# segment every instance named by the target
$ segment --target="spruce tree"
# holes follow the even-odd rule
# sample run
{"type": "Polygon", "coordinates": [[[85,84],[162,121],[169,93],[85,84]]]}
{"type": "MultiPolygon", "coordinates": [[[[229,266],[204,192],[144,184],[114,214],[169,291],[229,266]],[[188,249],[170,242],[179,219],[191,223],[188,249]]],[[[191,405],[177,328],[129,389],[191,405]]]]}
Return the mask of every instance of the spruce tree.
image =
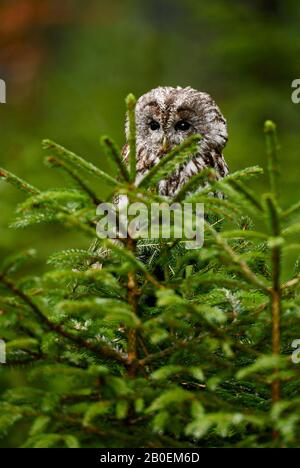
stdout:
{"type": "Polygon", "coordinates": [[[177,203],[204,203],[207,215],[205,219],[205,243],[201,249],[186,250],[180,241],[123,239],[122,243],[96,238],[96,207],[101,201],[85,177],[94,177],[109,184],[113,188],[112,200],[121,194],[149,205],[164,200],[156,191],[157,182],[192,154],[200,137],[192,137],[176,148],[149,171],[139,184],[135,184],[136,165],[134,112],[135,100],[131,94],[127,99],[130,127],[130,155],[128,168],[123,162],[120,150],[110,138],[102,138],[103,151],[119,166],[119,176],[114,178],[83,158],[49,140],[44,142],[47,166],[63,171],[74,187],[42,191],[5,170],[0,169],[0,177],[24,192],[28,197],[18,206],[13,228],[23,229],[41,223],[58,223],[82,233],[87,237],[86,249],[72,249],[54,253],[48,260],[49,268],[44,275],[21,275],[23,264],[32,258],[33,248],[2,261],[0,276],[0,336],[6,343],[7,367],[20,369],[24,377],[21,385],[3,390],[0,397],[0,435],[10,434],[22,422],[25,432],[22,447],[152,447],[298,447],[300,440],[300,368],[291,358],[294,340],[300,339],[298,286],[300,279],[297,259],[300,203],[287,208],[281,203],[278,147],[275,125],[270,121],[265,124],[269,184],[265,193],[257,194],[251,189],[249,180],[262,174],[260,167],[243,169],[218,180],[212,171],[194,177],[176,196],[177,203]],[[295,267],[285,279],[283,272],[286,256],[295,256],[295,267]],[[225,193],[224,200],[210,195],[216,191],[225,193]]]}

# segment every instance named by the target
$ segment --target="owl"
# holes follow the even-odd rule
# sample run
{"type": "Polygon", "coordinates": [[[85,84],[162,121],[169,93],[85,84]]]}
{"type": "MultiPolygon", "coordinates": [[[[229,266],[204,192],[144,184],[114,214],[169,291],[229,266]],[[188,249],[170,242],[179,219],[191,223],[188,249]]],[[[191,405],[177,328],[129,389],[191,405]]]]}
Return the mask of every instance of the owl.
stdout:
{"type": "MultiPolygon", "coordinates": [[[[166,179],[159,181],[158,190],[161,195],[169,197],[174,197],[182,187],[193,176],[206,168],[214,168],[218,177],[222,179],[228,172],[228,168],[222,153],[228,139],[227,127],[226,122],[220,110],[212,98],[207,94],[188,87],[158,87],[140,97],[136,106],[136,118],[137,172],[137,182],[143,178],[147,171],[176,146],[193,134],[202,134],[202,139],[198,145],[198,151],[194,156],[182,165],[178,167],[166,179]]],[[[129,158],[129,147],[128,142],[123,149],[123,155],[126,162],[129,158]]],[[[127,120],[126,125],[126,136],[128,140],[129,126],[127,120]]]]}

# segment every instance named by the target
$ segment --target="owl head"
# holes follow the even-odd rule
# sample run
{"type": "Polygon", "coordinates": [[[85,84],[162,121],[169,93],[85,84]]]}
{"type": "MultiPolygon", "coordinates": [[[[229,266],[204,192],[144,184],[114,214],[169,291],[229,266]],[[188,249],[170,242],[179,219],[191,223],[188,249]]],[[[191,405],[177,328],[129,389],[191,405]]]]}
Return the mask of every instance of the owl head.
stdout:
{"type": "MultiPolygon", "coordinates": [[[[174,147],[182,142],[192,134],[201,134],[203,138],[199,146],[199,153],[214,149],[221,153],[228,139],[226,122],[214,100],[207,94],[191,88],[158,87],[140,97],[137,103],[136,111],[137,144],[138,170],[147,169],[174,147]]],[[[128,125],[126,125],[126,132],[128,137],[128,125]]]]}

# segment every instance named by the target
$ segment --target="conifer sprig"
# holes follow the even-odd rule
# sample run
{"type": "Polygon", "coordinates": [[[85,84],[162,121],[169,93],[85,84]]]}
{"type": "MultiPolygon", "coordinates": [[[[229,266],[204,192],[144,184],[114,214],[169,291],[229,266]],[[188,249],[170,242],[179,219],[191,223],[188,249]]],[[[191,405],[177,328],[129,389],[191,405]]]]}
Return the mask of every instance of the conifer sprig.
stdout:
{"type": "Polygon", "coordinates": [[[137,160],[136,153],[136,130],[135,113],[136,99],[133,94],[129,94],[126,99],[127,112],[128,122],[128,134],[129,156],[129,163],[130,177],[132,182],[134,182],[136,177],[136,164],[137,160]]]}
{"type": "Polygon", "coordinates": [[[84,170],[95,176],[97,178],[99,178],[114,187],[121,185],[118,181],[106,173],[101,170],[93,164],[91,163],[60,145],[50,140],[44,140],[43,145],[44,149],[51,150],[53,151],[62,159],[80,170],[84,170]]]}
{"type": "Polygon", "coordinates": [[[101,202],[100,198],[95,194],[88,184],[78,172],[74,169],[68,166],[63,160],[56,156],[50,156],[45,158],[45,163],[50,167],[57,168],[61,168],[79,187],[82,191],[88,195],[88,196],[97,207],[101,202]]]}
{"type": "Polygon", "coordinates": [[[119,149],[116,145],[110,138],[105,136],[101,138],[101,146],[105,149],[103,150],[107,153],[108,157],[114,160],[118,167],[122,176],[126,182],[130,182],[131,181],[131,177],[127,167],[124,161],[124,159],[119,149]]]}
{"type": "Polygon", "coordinates": [[[278,198],[280,194],[280,176],[279,159],[278,155],[279,147],[277,136],[276,127],[275,123],[270,120],[266,121],[264,129],[266,137],[267,152],[268,160],[268,169],[270,185],[271,192],[273,193],[276,198],[278,198]]]}
{"type": "Polygon", "coordinates": [[[27,193],[36,195],[40,193],[39,189],[36,188],[22,179],[2,168],[0,168],[0,178],[4,180],[8,183],[9,183],[18,189],[27,192],[27,193]]]}

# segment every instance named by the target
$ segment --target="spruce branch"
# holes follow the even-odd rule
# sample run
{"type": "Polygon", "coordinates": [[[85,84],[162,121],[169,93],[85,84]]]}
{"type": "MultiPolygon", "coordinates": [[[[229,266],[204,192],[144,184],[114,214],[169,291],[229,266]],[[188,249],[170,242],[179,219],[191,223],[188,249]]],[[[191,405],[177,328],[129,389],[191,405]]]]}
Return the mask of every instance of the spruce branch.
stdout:
{"type": "Polygon", "coordinates": [[[233,263],[233,264],[237,265],[240,269],[241,274],[251,283],[258,288],[269,294],[270,291],[268,285],[257,276],[249,267],[246,262],[243,261],[235,252],[223,237],[205,220],[204,220],[206,228],[212,235],[217,244],[229,257],[233,263]]]}
{"type": "Polygon", "coordinates": [[[139,365],[143,367],[148,365],[152,363],[153,362],[161,360],[167,356],[179,351],[180,350],[186,348],[190,345],[194,346],[194,344],[201,342],[205,337],[209,335],[209,332],[204,332],[192,340],[194,341],[189,341],[188,339],[178,340],[176,341],[174,345],[164,349],[156,353],[150,354],[149,354],[144,358],[139,360],[139,365]]]}
{"type": "Polygon", "coordinates": [[[114,349],[109,347],[106,343],[102,343],[96,345],[65,329],[63,327],[52,322],[49,319],[30,297],[14,284],[14,282],[6,277],[2,274],[0,274],[0,282],[12,292],[16,296],[20,298],[34,313],[37,319],[50,330],[55,332],[64,338],[72,342],[79,347],[83,347],[92,352],[105,358],[110,358],[127,365],[127,357],[114,349]]]}
{"type": "Polygon", "coordinates": [[[244,239],[251,240],[255,239],[263,241],[268,241],[270,237],[266,234],[262,232],[251,230],[246,229],[244,230],[237,230],[223,231],[220,235],[225,239],[244,239]]]}
{"type": "Polygon", "coordinates": [[[103,242],[106,247],[114,252],[122,258],[129,262],[136,270],[141,272],[145,276],[146,280],[155,286],[155,288],[162,289],[165,287],[161,284],[160,284],[154,276],[150,274],[145,265],[129,250],[125,249],[108,239],[103,240],[103,242]]]}
{"type": "Polygon", "coordinates": [[[4,168],[0,168],[0,177],[8,183],[20,190],[24,191],[32,195],[36,195],[40,193],[40,190],[36,188],[22,179],[13,174],[8,171],[3,169],[4,168]]]}
{"type": "MultiPolygon", "coordinates": [[[[128,372],[130,377],[134,377],[136,370],[136,362],[138,358],[137,353],[137,332],[135,328],[128,329],[128,372]]],[[[128,273],[127,291],[128,289],[128,302],[134,314],[138,316],[138,299],[139,293],[136,274],[133,270],[128,273]]],[[[127,243],[127,247],[134,257],[136,250],[136,244],[135,240],[128,236],[127,243]]]]}
{"type": "Polygon", "coordinates": [[[186,196],[191,192],[192,192],[200,186],[203,182],[210,181],[214,181],[216,178],[216,173],[214,169],[210,168],[207,168],[190,178],[188,182],[185,184],[183,186],[175,197],[174,196],[173,202],[180,202],[185,199],[186,196]]]}
{"type": "Polygon", "coordinates": [[[221,179],[214,180],[209,182],[208,186],[201,189],[196,193],[191,195],[185,201],[192,203],[197,201],[200,196],[204,195],[208,195],[213,192],[218,191],[223,191],[227,188],[231,186],[234,181],[239,181],[242,179],[248,180],[259,175],[263,174],[263,169],[258,166],[254,166],[248,168],[237,171],[229,174],[221,179]]]}
{"type": "Polygon", "coordinates": [[[285,210],[281,213],[281,218],[284,219],[285,219],[299,212],[300,210],[300,202],[297,202],[297,203],[293,205],[289,208],[285,210]]]}
{"type": "Polygon", "coordinates": [[[244,183],[242,181],[233,179],[229,179],[229,185],[233,188],[239,193],[243,195],[246,200],[258,211],[263,213],[265,211],[261,202],[250,189],[246,187],[244,183]]]}
{"type": "Polygon", "coordinates": [[[283,285],[282,286],[282,290],[289,289],[293,288],[294,290],[300,283],[300,276],[297,277],[292,279],[287,282],[283,285]]]}
{"type": "MultiPolygon", "coordinates": [[[[266,196],[266,202],[269,213],[272,234],[275,238],[279,239],[281,235],[281,224],[280,220],[281,212],[277,203],[280,196],[280,176],[278,152],[279,148],[276,130],[276,125],[270,121],[266,121],[265,126],[266,141],[268,160],[268,168],[270,184],[272,194],[266,196]]],[[[272,348],[273,356],[278,359],[281,355],[281,329],[282,299],[281,276],[282,246],[280,242],[274,242],[272,246],[272,282],[271,299],[272,321],[272,348]]],[[[279,368],[274,368],[274,378],[272,382],[272,401],[274,406],[280,402],[281,398],[281,382],[278,376],[279,372],[279,368]]],[[[273,431],[273,437],[275,441],[279,435],[277,431],[273,431]]]]}
{"type": "Polygon", "coordinates": [[[14,228],[23,228],[35,224],[47,222],[60,222],[68,226],[78,228],[86,234],[94,236],[94,225],[89,220],[87,224],[80,221],[70,210],[48,195],[47,192],[42,192],[15,175],[1,169],[0,174],[6,181],[21,190],[25,191],[32,196],[24,203],[25,207],[29,206],[32,200],[34,206],[34,200],[47,202],[51,208],[46,207],[43,211],[39,212],[29,211],[27,214],[26,209],[24,215],[16,219],[16,221],[10,225],[14,228]]]}
{"type": "MultiPolygon", "coordinates": [[[[281,297],[282,293],[281,286],[281,245],[275,242],[272,248],[272,282],[271,299],[272,321],[272,349],[274,357],[280,357],[281,353],[281,297]]],[[[280,219],[280,215],[278,207],[275,200],[272,195],[267,195],[266,201],[270,216],[272,233],[274,237],[279,238],[281,234],[280,219]]],[[[272,383],[272,399],[274,405],[281,400],[281,385],[280,380],[276,378],[272,383]]],[[[275,369],[275,376],[279,371],[279,369],[275,369]]]]}
{"type": "Polygon", "coordinates": [[[271,191],[278,200],[280,193],[280,173],[278,153],[279,149],[276,127],[275,123],[269,120],[265,122],[264,130],[266,137],[266,144],[268,160],[268,170],[270,186],[271,191]]]}
{"type": "Polygon", "coordinates": [[[65,210],[64,207],[58,207],[58,213],[53,210],[46,210],[46,209],[41,212],[36,213],[34,212],[17,217],[15,221],[9,225],[11,228],[16,229],[25,228],[36,224],[47,223],[58,223],[64,225],[65,227],[78,230],[89,237],[95,237],[95,228],[94,224],[90,222],[86,223],[78,219],[76,215],[69,214],[68,210],[65,210]]]}
{"type": "Polygon", "coordinates": [[[44,140],[43,145],[44,149],[52,150],[56,152],[60,158],[68,163],[88,172],[97,178],[98,178],[115,187],[121,186],[120,182],[115,179],[101,170],[93,164],[87,161],[81,157],[72,152],[68,150],[62,146],[50,140],[44,140]]]}
{"type": "Polygon", "coordinates": [[[136,99],[133,94],[129,94],[126,99],[127,112],[128,122],[128,133],[129,155],[129,159],[130,177],[132,182],[134,182],[136,177],[136,162],[137,164],[136,157],[136,130],[135,113],[136,99]]]}
{"type": "Polygon", "coordinates": [[[72,168],[67,165],[63,160],[56,156],[50,156],[45,158],[46,164],[50,167],[60,168],[71,177],[84,193],[86,193],[93,203],[97,206],[102,202],[98,197],[79,174],[72,168]]]}
{"type": "Polygon", "coordinates": [[[121,152],[117,146],[109,137],[105,136],[101,138],[101,145],[109,158],[109,159],[112,158],[114,160],[118,167],[122,176],[126,182],[130,182],[131,181],[131,177],[122,155],[121,152]]]}
{"type": "MultiPolygon", "coordinates": [[[[54,270],[39,278],[36,274],[16,282],[11,277],[31,252],[12,257],[2,264],[0,276],[0,335],[9,347],[8,365],[22,366],[29,371],[30,386],[11,387],[0,395],[0,435],[22,417],[32,423],[25,446],[113,446],[131,447],[135,444],[145,447],[278,446],[298,446],[300,417],[297,389],[299,385],[299,368],[291,363],[291,343],[299,337],[299,263],[295,268],[291,279],[282,283],[284,253],[300,247],[289,238],[300,231],[298,219],[299,203],[283,211],[274,192],[259,198],[243,181],[262,172],[258,167],[246,169],[217,180],[213,171],[208,170],[194,177],[180,190],[175,199],[180,202],[198,201],[207,204],[206,239],[202,249],[186,251],[182,241],[153,239],[140,241],[131,237],[114,242],[98,239],[89,250],[70,248],[51,257],[49,262],[54,270]],[[216,191],[225,193],[226,199],[211,197],[216,191]],[[268,228],[260,228],[261,220],[268,228]],[[283,221],[292,220],[288,227],[283,221]]],[[[43,221],[56,221],[95,237],[94,208],[97,198],[81,175],[83,170],[95,175],[93,165],[60,147],[55,156],[48,157],[48,164],[61,169],[76,182],[77,190],[61,189],[41,192],[13,176],[10,182],[31,195],[19,208],[19,224],[24,226],[43,221]]],[[[156,193],[157,182],[185,162],[193,153],[190,146],[176,148],[171,156],[167,155],[143,179],[140,186],[136,186],[136,149],[134,132],[129,131],[133,152],[126,167],[119,150],[108,137],[102,138],[109,157],[115,161],[121,172],[121,181],[110,180],[115,197],[123,195],[131,202],[138,201],[147,204],[167,200],[156,193]]],[[[131,114],[126,123],[133,128],[135,100],[126,99],[131,114]]],[[[272,186],[277,187],[276,156],[269,166],[274,178],[272,186]]],[[[272,161],[275,143],[273,139],[268,153],[272,161]]],[[[274,130],[266,125],[266,139],[274,130]]],[[[98,177],[109,182],[100,170],[98,177]]]]}

